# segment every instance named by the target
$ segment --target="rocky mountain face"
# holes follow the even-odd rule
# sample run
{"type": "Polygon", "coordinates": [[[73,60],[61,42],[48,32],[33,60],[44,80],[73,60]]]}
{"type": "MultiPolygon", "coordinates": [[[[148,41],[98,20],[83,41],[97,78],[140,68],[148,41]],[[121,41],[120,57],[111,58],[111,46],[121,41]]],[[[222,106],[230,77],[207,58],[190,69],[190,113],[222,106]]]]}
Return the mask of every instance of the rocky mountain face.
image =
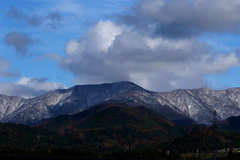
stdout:
{"type": "Polygon", "coordinates": [[[184,124],[190,124],[195,122],[200,123],[208,123],[212,118],[213,111],[216,110],[220,121],[231,116],[236,116],[240,115],[240,88],[233,88],[226,90],[214,90],[202,88],[203,89],[183,90],[175,90],[171,92],[152,92],[144,89],[136,84],[129,82],[119,82],[117,83],[94,85],[79,85],[68,89],[52,91],[41,96],[29,99],[25,99],[20,97],[0,95],[0,117],[2,122],[25,123],[23,124],[33,125],[59,115],[71,115],[85,110],[97,104],[109,102],[126,103],[133,106],[137,106],[141,105],[147,107],[156,111],[170,120],[184,124]]]}
{"type": "MultiPolygon", "coordinates": [[[[65,114],[73,114],[87,109],[92,106],[102,102],[106,99],[123,93],[131,92],[136,89],[136,86],[131,83],[126,83],[119,83],[96,85],[87,85],[75,86],[71,88],[64,90],[58,90],[47,93],[41,96],[30,99],[24,99],[19,97],[15,97],[0,95],[0,114],[1,122],[5,122],[22,123],[26,124],[31,125],[35,124],[50,118],[65,114]]],[[[137,89],[143,89],[138,87],[137,89]]]]}
{"type": "MultiPolygon", "coordinates": [[[[199,89],[187,90],[177,90],[167,93],[158,93],[158,95],[164,99],[170,100],[167,104],[171,107],[176,107],[183,113],[191,117],[195,120],[200,123],[208,123],[213,117],[213,111],[215,110],[217,113],[217,117],[220,121],[221,120],[225,119],[231,116],[235,116],[240,115],[240,88],[233,88],[225,90],[214,90],[203,88],[199,89]]],[[[159,103],[160,103],[164,104],[166,103],[160,100],[159,103]]]]}

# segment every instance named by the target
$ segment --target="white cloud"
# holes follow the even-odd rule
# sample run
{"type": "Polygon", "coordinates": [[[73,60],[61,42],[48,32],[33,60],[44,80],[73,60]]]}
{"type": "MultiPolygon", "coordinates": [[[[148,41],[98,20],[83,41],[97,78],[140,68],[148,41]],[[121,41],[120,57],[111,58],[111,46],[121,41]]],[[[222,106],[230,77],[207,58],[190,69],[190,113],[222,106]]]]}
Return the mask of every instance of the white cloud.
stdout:
{"type": "Polygon", "coordinates": [[[106,52],[107,50],[112,44],[115,39],[115,37],[121,33],[122,29],[120,26],[116,26],[113,22],[109,21],[104,21],[100,20],[95,26],[96,27],[91,28],[86,34],[77,41],[76,41],[72,39],[67,43],[66,52],[66,53],[70,55],[75,54],[80,54],[85,51],[86,52],[96,52],[98,53],[104,51],[106,52]]]}
{"type": "MultiPolygon", "coordinates": [[[[87,38],[89,38],[91,43],[92,43],[92,47],[96,48],[97,51],[107,51],[107,50],[112,44],[115,39],[115,37],[121,33],[121,27],[115,25],[113,22],[109,21],[104,21],[100,20],[95,27],[90,30],[86,35],[87,38]]],[[[85,38],[84,39],[85,41],[85,38]]]]}
{"type": "Polygon", "coordinates": [[[37,91],[47,91],[45,92],[53,90],[60,88],[65,88],[67,87],[62,84],[54,82],[51,82],[47,81],[47,78],[36,78],[24,77],[20,79],[14,84],[19,85],[28,86],[28,87],[33,89],[37,91]]]}
{"type": "Polygon", "coordinates": [[[206,57],[206,58],[201,66],[199,66],[200,69],[201,67],[204,72],[213,73],[215,72],[222,73],[226,72],[230,67],[239,65],[239,59],[235,53],[230,53],[228,54],[220,54],[219,56],[212,58],[214,57],[206,57]],[[209,65],[206,65],[207,64],[209,65]]]}
{"type": "Polygon", "coordinates": [[[18,96],[23,97],[25,98],[38,96],[46,93],[47,92],[58,89],[65,89],[66,87],[66,86],[60,83],[54,82],[49,82],[47,78],[36,78],[26,77],[22,77],[22,78],[15,82],[14,83],[10,82],[4,83],[0,83],[0,94],[8,95],[13,96],[18,96]]]}
{"type": "Polygon", "coordinates": [[[73,73],[77,82],[82,84],[89,83],[95,83],[112,82],[126,80],[132,81],[148,89],[158,91],[167,91],[178,88],[189,88],[206,87],[207,83],[204,77],[208,74],[220,74],[225,72],[230,68],[239,65],[239,60],[235,53],[224,53],[217,55],[212,55],[208,45],[195,39],[171,39],[164,37],[154,37],[143,35],[139,32],[126,26],[118,26],[114,23],[109,21],[100,21],[77,41],[73,40],[69,41],[66,48],[66,57],[58,58],[59,63],[61,67],[68,70],[73,73]]]}
{"type": "MultiPolygon", "coordinates": [[[[208,83],[205,78],[207,74],[222,74],[226,72],[231,68],[239,65],[239,58],[236,53],[232,52],[228,53],[212,53],[211,45],[197,39],[203,33],[220,33],[224,32],[231,33],[238,33],[240,22],[238,15],[240,3],[236,0],[231,1],[221,0],[198,0],[194,1],[182,0],[175,1],[161,0],[141,0],[134,8],[133,14],[120,17],[122,21],[116,18],[114,21],[106,20],[99,20],[96,24],[77,39],[70,39],[67,43],[65,50],[66,56],[61,56],[54,53],[49,53],[41,56],[40,58],[51,58],[57,61],[60,67],[73,73],[76,82],[81,84],[111,82],[126,80],[132,81],[148,89],[158,91],[167,91],[179,88],[190,88],[207,87],[208,83]]],[[[56,11],[63,14],[64,18],[83,14],[80,4],[76,1],[61,1],[53,7],[51,12],[56,11]]],[[[53,82],[42,82],[29,78],[24,78],[15,83],[17,85],[27,85],[32,88],[48,90],[48,88],[56,88],[53,82]]],[[[125,12],[126,14],[131,12],[125,12]]]]}
{"type": "Polygon", "coordinates": [[[73,39],[72,39],[67,43],[66,50],[65,48],[66,53],[70,55],[77,54],[82,52],[84,48],[82,46],[82,49],[79,48],[81,47],[79,43],[73,39]]]}

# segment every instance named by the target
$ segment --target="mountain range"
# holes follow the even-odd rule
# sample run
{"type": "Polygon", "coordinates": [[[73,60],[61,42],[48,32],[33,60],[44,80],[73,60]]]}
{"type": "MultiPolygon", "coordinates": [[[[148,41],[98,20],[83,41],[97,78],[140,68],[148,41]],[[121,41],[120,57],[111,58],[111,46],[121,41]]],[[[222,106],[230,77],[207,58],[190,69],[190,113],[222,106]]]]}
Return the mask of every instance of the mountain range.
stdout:
{"type": "Polygon", "coordinates": [[[240,88],[232,88],[225,90],[213,90],[205,88],[195,89],[180,89],[169,92],[157,92],[149,91],[131,82],[118,82],[116,83],[110,83],[91,85],[77,85],[70,88],[52,91],[40,96],[29,99],[13,96],[0,95],[0,116],[1,122],[23,123],[29,125],[34,125],[55,117],[62,115],[72,115],[81,112],[101,103],[122,103],[134,106],[144,106],[154,110],[159,114],[165,117],[175,123],[181,125],[185,125],[198,123],[209,124],[213,117],[213,111],[217,111],[217,117],[219,120],[223,120],[231,116],[240,116],[240,88]]]}

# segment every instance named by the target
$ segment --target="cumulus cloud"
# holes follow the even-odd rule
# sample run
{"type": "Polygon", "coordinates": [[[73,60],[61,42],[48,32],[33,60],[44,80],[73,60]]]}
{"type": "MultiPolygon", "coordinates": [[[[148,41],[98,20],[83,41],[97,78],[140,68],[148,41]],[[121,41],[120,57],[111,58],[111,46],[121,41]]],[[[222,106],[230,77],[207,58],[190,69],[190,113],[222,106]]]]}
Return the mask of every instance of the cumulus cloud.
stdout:
{"type": "Polygon", "coordinates": [[[119,18],[126,23],[130,24],[135,26],[135,29],[143,29],[148,28],[150,24],[152,29],[151,31],[153,36],[157,36],[161,35],[170,38],[182,38],[195,36],[200,34],[204,32],[224,32],[239,33],[240,19],[238,15],[239,11],[240,3],[238,0],[229,1],[225,0],[196,0],[192,1],[186,0],[179,0],[175,1],[171,0],[141,0],[134,8],[134,12],[130,15],[118,15],[118,19],[119,18]]]}
{"type": "Polygon", "coordinates": [[[12,32],[11,32],[5,35],[4,40],[5,43],[9,46],[13,46],[15,48],[16,52],[20,53],[22,56],[26,56],[26,55],[28,51],[28,47],[33,44],[38,42],[40,40],[34,39],[30,36],[21,32],[18,32],[14,31],[12,32]]]}
{"type": "Polygon", "coordinates": [[[50,13],[45,14],[47,15],[28,15],[26,14],[22,11],[18,9],[13,6],[11,6],[5,11],[5,15],[12,18],[23,22],[28,25],[33,26],[38,26],[42,25],[52,29],[57,29],[58,25],[59,26],[63,19],[61,15],[57,11],[50,13]]]}
{"type": "Polygon", "coordinates": [[[121,27],[116,25],[110,21],[99,21],[96,25],[96,26],[92,28],[81,38],[77,41],[73,40],[73,39],[68,42],[66,49],[66,53],[70,55],[74,55],[78,54],[82,52],[102,52],[107,50],[112,44],[116,36],[121,33],[121,27]]]}
{"type": "Polygon", "coordinates": [[[231,67],[239,65],[239,59],[235,53],[224,53],[216,55],[212,55],[210,46],[193,38],[175,39],[163,37],[153,37],[150,35],[144,35],[140,32],[124,25],[120,25],[110,21],[100,21],[84,35],[77,40],[72,39],[66,44],[66,57],[60,57],[53,54],[49,54],[45,56],[51,57],[58,61],[60,66],[64,69],[68,70],[73,73],[78,83],[95,83],[112,82],[126,80],[132,81],[148,89],[156,91],[167,91],[178,88],[191,88],[208,87],[204,77],[208,74],[220,74],[225,72],[231,67]]]}
{"type": "Polygon", "coordinates": [[[8,71],[11,65],[11,64],[6,58],[2,57],[0,57],[0,76],[6,78],[14,78],[20,76],[20,72],[16,70],[14,71],[8,71]]]}
{"type": "Polygon", "coordinates": [[[66,86],[60,83],[54,82],[49,82],[47,77],[40,78],[24,77],[13,83],[9,82],[5,83],[0,83],[0,93],[3,94],[13,96],[20,96],[25,98],[29,98],[41,95],[46,93],[47,92],[58,89],[65,89],[66,87],[66,86]]]}
{"type": "MultiPolygon", "coordinates": [[[[196,1],[180,0],[175,1],[169,0],[142,0],[133,7],[133,14],[117,15],[115,21],[105,20],[100,20],[83,35],[76,39],[71,39],[67,42],[65,50],[66,56],[61,56],[55,53],[49,53],[41,56],[39,59],[51,58],[57,61],[59,66],[63,69],[69,71],[74,75],[76,82],[80,84],[93,83],[100,83],[122,81],[128,80],[136,83],[150,90],[159,91],[167,91],[180,88],[190,88],[209,87],[209,83],[206,81],[205,77],[210,74],[222,74],[228,71],[231,67],[239,66],[240,62],[238,54],[234,52],[224,53],[212,53],[212,49],[210,45],[198,39],[201,34],[206,33],[239,33],[240,19],[237,15],[239,11],[240,2],[236,0],[230,2],[225,0],[194,0],[196,1]]],[[[54,17],[58,20],[57,13],[54,17]]]]}

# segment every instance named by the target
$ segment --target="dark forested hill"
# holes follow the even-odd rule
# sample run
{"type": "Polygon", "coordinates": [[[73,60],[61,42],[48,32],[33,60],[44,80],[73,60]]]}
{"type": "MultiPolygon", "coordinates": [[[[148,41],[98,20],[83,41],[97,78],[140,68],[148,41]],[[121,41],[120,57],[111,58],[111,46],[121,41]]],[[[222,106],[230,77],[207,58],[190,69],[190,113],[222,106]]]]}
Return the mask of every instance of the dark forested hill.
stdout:
{"type": "Polygon", "coordinates": [[[183,135],[183,130],[171,122],[150,109],[143,107],[133,107],[123,104],[107,104],[98,105],[87,110],[71,116],[60,116],[34,127],[30,127],[22,124],[14,124],[10,123],[0,124],[0,148],[8,145],[13,148],[36,149],[56,148],[63,147],[71,150],[100,151],[122,150],[138,148],[142,146],[148,146],[168,141],[169,140],[183,135]]]}
{"type": "Polygon", "coordinates": [[[225,120],[221,121],[218,125],[219,128],[222,129],[230,131],[240,131],[240,122],[239,124],[240,120],[240,116],[233,116],[231,117],[230,117],[225,120]]]}
{"type": "Polygon", "coordinates": [[[57,128],[64,134],[70,132],[81,140],[83,146],[90,146],[97,149],[102,148],[102,149],[119,148],[136,148],[141,146],[145,146],[160,143],[166,141],[173,138],[181,136],[183,133],[182,129],[163,117],[158,114],[154,111],[143,107],[131,107],[127,105],[123,104],[102,104],[91,108],[83,112],[70,116],[60,116],[53,119],[40,125],[50,128],[57,128]]]}
{"type": "Polygon", "coordinates": [[[218,130],[214,131],[214,129],[206,126],[199,130],[195,130],[188,134],[184,136],[163,143],[157,146],[156,148],[164,150],[169,150],[173,152],[187,153],[188,152],[196,152],[196,150],[199,150],[199,152],[212,152],[213,150],[217,150],[225,148],[238,148],[240,145],[240,136],[239,132],[230,132],[222,130],[218,130]]]}

